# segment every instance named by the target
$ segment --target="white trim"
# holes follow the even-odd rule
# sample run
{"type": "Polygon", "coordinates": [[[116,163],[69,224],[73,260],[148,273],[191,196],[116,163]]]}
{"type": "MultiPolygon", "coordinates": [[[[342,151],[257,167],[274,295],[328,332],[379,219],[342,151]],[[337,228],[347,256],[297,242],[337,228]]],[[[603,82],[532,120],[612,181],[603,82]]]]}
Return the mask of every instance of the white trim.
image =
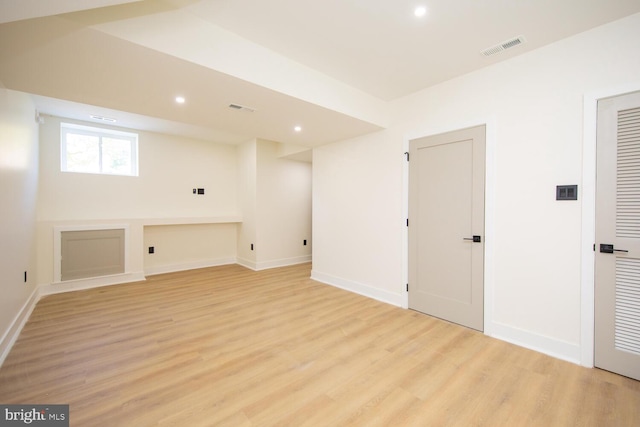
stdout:
{"type": "Polygon", "coordinates": [[[0,340],[0,367],[1,367],[30,316],[40,298],[39,287],[36,286],[29,297],[20,310],[0,340]]]}
{"type": "Polygon", "coordinates": [[[484,266],[484,334],[491,336],[493,332],[494,299],[495,267],[494,263],[495,257],[495,237],[496,233],[495,229],[496,207],[496,175],[497,127],[494,120],[486,120],[486,150],[485,154],[486,158],[485,169],[485,223],[484,266]]]}
{"type": "Polygon", "coordinates": [[[345,290],[378,300],[379,301],[401,307],[404,301],[405,296],[376,288],[365,284],[337,277],[327,274],[312,270],[311,275],[311,279],[326,284],[345,290]]]}
{"type": "Polygon", "coordinates": [[[305,255],[296,257],[281,259],[268,261],[264,261],[256,262],[256,269],[257,271],[274,268],[283,267],[300,264],[307,263],[312,261],[312,255],[305,255]]]}
{"type": "Polygon", "coordinates": [[[237,264],[249,269],[256,271],[258,271],[257,268],[257,262],[237,257],[236,262],[237,264]]]}
{"type": "Polygon", "coordinates": [[[402,147],[403,151],[402,182],[402,209],[403,221],[405,221],[402,228],[402,234],[401,238],[402,244],[401,252],[402,262],[402,289],[405,291],[401,302],[401,307],[405,309],[409,308],[408,302],[409,294],[407,288],[409,280],[409,227],[405,224],[409,217],[409,168],[410,158],[407,162],[407,158],[410,148],[410,138],[404,138],[402,147]]]}
{"type": "Polygon", "coordinates": [[[594,335],[595,331],[594,314],[595,257],[592,246],[595,242],[595,203],[596,181],[596,139],[597,117],[597,98],[589,95],[584,97],[582,172],[582,188],[580,192],[582,200],[581,237],[581,281],[580,322],[581,326],[580,335],[580,364],[587,367],[594,367],[594,335]]]}
{"type": "Polygon", "coordinates": [[[594,367],[595,299],[594,295],[595,277],[595,255],[593,249],[595,241],[596,172],[596,143],[597,121],[597,101],[601,99],[633,92],[640,91],[640,82],[635,82],[624,85],[590,93],[584,95],[583,119],[582,197],[581,283],[580,356],[580,364],[587,367],[594,367]]]}
{"type": "MultiPolygon", "coordinates": [[[[485,155],[485,206],[484,255],[484,333],[492,336],[493,328],[493,301],[495,277],[494,257],[495,225],[496,211],[495,207],[496,191],[496,168],[497,122],[493,116],[482,119],[422,129],[404,136],[403,147],[404,152],[409,152],[409,141],[431,135],[436,135],[462,129],[485,125],[486,150],[485,155]]],[[[409,275],[408,254],[408,227],[403,227],[402,240],[402,254],[403,282],[402,289],[406,289],[409,275]]],[[[409,183],[409,162],[404,162],[403,168],[402,209],[404,217],[408,219],[409,183]]],[[[404,291],[400,306],[408,309],[408,292],[404,291]]]]}
{"type": "Polygon", "coordinates": [[[222,258],[220,259],[216,259],[200,261],[196,261],[187,263],[158,266],[145,269],[145,275],[148,276],[167,273],[190,270],[213,267],[232,264],[236,264],[236,258],[222,258]]]}
{"type": "Polygon", "coordinates": [[[80,225],[75,225],[53,226],[53,260],[54,284],[61,283],[67,283],[61,280],[61,232],[68,231],[104,230],[111,229],[124,229],[124,264],[124,274],[128,274],[130,266],[130,253],[129,249],[130,243],[130,239],[129,224],[93,224],[91,225],[84,224],[80,225]]]}
{"type": "Polygon", "coordinates": [[[188,217],[146,218],[142,220],[142,225],[146,226],[182,225],[203,224],[242,223],[242,217],[238,215],[231,215],[229,216],[207,217],[188,217]]]}
{"type": "Polygon", "coordinates": [[[275,260],[265,261],[253,261],[242,258],[237,258],[236,263],[244,267],[255,271],[259,271],[274,268],[283,267],[300,264],[307,263],[312,261],[312,255],[306,255],[295,257],[275,260]]]}
{"type": "Polygon", "coordinates": [[[492,333],[492,337],[560,359],[577,364],[579,364],[581,351],[579,344],[571,343],[559,340],[546,336],[533,333],[529,331],[517,328],[497,322],[493,322],[491,326],[492,333]]]}
{"type": "Polygon", "coordinates": [[[144,281],[146,280],[145,275],[141,272],[130,273],[111,275],[92,278],[71,280],[62,282],[58,282],[50,284],[41,284],[39,294],[42,296],[80,290],[90,289],[104,286],[108,286],[134,282],[144,281]]]}

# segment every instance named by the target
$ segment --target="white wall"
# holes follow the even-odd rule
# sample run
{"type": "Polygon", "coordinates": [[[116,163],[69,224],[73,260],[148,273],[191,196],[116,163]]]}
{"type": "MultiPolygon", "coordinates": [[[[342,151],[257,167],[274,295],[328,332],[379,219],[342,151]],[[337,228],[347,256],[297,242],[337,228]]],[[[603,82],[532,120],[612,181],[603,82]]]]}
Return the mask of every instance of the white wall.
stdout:
{"type": "Polygon", "coordinates": [[[394,136],[388,130],[368,136],[314,148],[313,155],[313,278],[378,299],[400,305],[402,293],[402,229],[404,222],[402,215],[402,164],[404,160],[401,135],[394,136]]]}
{"type": "Polygon", "coordinates": [[[134,218],[167,218],[224,216],[237,214],[237,206],[235,146],[207,142],[148,132],[139,132],[139,176],[135,177],[60,172],[60,122],[64,121],[94,126],[95,124],[66,120],[55,117],[47,117],[41,129],[41,186],[39,217],[40,221],[134,218]],[[205,188],[205,195],[193,195],[192,188],[205,188]]]}
{"type": "Polygon", "coordinates": [[[573,361],[579,361],[581,346],[580,335],[581,245],[590,245],[594,242],[581,242],[582,202],[555,202],[555,185],[578,184],[582,189],[583,99],[585,94],[640,81],[640,18],[638,14],[430,88],[394,102],[392,124],[387,131],[314,149],[314,275],[319,279],[397,303],[403,299],[404,275],[402,238],[404,175],[402,154],[409,139],[482,123],[488,124],[489,173],[488,192],[491,196],[487,206],[492,252],[487,254],[486,266],[493,272],[486,286],[489,323],[484,326],[493,335],[573,361]]]}
{"type": "Polygon", "coordinates": [[[88,284],[58,284],[55,267],[54,233],[58,227],[80,226],[125,225],[129,227],[128,263],[125,276],[109,280],[114,283],[143,279],[145,275],[238,262],[251,268],[258,269],[309,261],[311,257],[311,164],[277,158],[281,144],[255,139],[238,146],[219,144],[139,131],[139,177],[111,176],[60,172],[60,122],[67,120],[48,116],[40,130],[40,187],[38,217],[38,276],[40,285],[49,285],[45,292],[81,288],[88,284]],[[193,195],[192,188],[205,188],[205,195],[193,195]],[[154,246],[155,254],[148,254],[148,246],[154,246]]]}
{"type": "Polygon", "coordinates": [[[256,212],[257,196],[256,191],[257,183],[256,179],[257,175],[257,140],[251,140],[239,145],[237,158],[238,164],[238,193],[239,207],[242,218],[242,223],[238,226],[237,251],[238,262],[243,265],[252,268],[256,268],[256,253],[255,249],[256,237],[256,212]],[[252,244],[254,245],[254,250],[250,249],[252,244]]]}
{"type": "Polygon", "coordinates": [[[144,274],[148,275],[235,263],[237,250],[237,232],[235,223],[223,223],[219,224],[198,224],[176,225],[144,226],[144,274]],[[149,246],[154,248],[154,254],[147,253],[149,246]]]}
{"type": "MultiPolygon", "coordinates": [[[[60,172],[60,122],[69,120],[47,116],[40,132],[40,187],[38,211],[38,283],[45,285],[55,281],[54,273],[53,232],[55,226],[117,224],[125,224],[130,226],[130,236],[128,272],[133,275],[131,279],[140,279],[145,271],[154,272],[218,264],[236,249],[235,235],[232,239],[224,225],[212,226],[207,229],[208,236],[225,236],[203,245],[201,241],[206,236],[188,232],[194,228],[184,227],[185,233],[178,238],[174,228],[181,224],[193,225],[221,218],[238,217],[236,147],[148,132],[139,132],[139,176],[133,177],[60,172]],[[145,225],[154,225],[150,231],[158,242],[156,257],[147,253],[148,244],[156,242],[150,237],[145,239],[145,225]],[[193,195],[192,188],[205,188],[205,195],[193,195]],[[180,250],[181,245],[187,245],[191,248],[188,252],[180,250]],[[162,224],[166,224],[167,230],[162,230],[162,224]]],[[[87,125],[95,124],[70,121],[87,125]]]]}
{"type": "Polygon", "coordinates": [[[279,158],[282,148],[280,143],[258,139],[239,145],[238,150],[239,172],[239,193],[243,222],[238,229],[238,262],[247,267],[257,270],[311,261],[312,244],[311,221],[311,164],[279,158]],[[303,240],[307,240],[307,246],[303,245],[303,240]],[[251,243],[255,247],[251,251],[251,243]]]}
{"type": "Polygon", "coordinates": [[[38,127],[35,121],[35,108],[29,96],[25,94],[0,88],[0,273],[0,360],[0,364],[23,322],[29,314],[28,310],[35,298],[36,270],[36,246],[35,242],[37,186],[38,182],[38,127]],[[27,271],[27,283],[24,282],[24,271],[27,271]]]}
{"type": "Polygon", "coordinates": [[[275,142],[258,140],[257,151],[257,240],[257,269],[307,262],[311,260],[312,237],[311,228],[311,164],[279,158],[280,144],[275,142]],[[302,244],[307,239],[307,245],[302,244]]]}

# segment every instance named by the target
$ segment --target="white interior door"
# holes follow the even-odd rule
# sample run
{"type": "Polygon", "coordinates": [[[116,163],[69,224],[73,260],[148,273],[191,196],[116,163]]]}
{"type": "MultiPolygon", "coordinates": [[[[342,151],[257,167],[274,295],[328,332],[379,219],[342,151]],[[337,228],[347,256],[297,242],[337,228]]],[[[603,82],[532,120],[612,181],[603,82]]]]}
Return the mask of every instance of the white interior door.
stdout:
{"type": "Polygon", "coordinates": [[[439,135],[430,136],[410,141],[409,192],[409,308],[478,330],[483,331],[484,205],[485,149],[485,125],[439,135]]]}
{"type": "Polygon", "coordinates": [[[595,308],[595,366],[640,380],[640,92],[601,100],[598,104],[596,213],[595,308]]]}

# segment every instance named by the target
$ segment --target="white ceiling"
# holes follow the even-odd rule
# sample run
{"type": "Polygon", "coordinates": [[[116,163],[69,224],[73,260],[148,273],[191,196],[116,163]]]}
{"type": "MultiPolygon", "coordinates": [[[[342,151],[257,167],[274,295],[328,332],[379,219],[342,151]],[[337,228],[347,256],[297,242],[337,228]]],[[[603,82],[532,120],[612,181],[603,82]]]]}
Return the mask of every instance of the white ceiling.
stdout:
{"type": "Polygon", "coordinates": [[[523,34],[529,43],[510,53],[516,55],[639,11],[640,1],[635,0],[347,0],[219,0],[193,3],[185,9],[206,20],[384,100],[392,100],[506,58],[507,54],[489,59],[479,54],[483,49],[523,34]],[[412,14],[417,5],[425,5],[429,13],[419,20],[412,14]]]}
{"type": "Polygon", "coordinates": [[[310,147],[379,130],[386,126],[388,101],[640,11],[639,0],[296,0],[81,0],[58,2],[47,0],[0,0],[0,85],[37,95],[36,104],[42,112],[86,120],[89,113],[118,118],[117,125],[185,135],[220,142],[235,143],[257,137],[310,147]],[[480,51],[521,34],[527,43],[490,57],[483,56],[480,51]],[[230,102],[255,108],[254,114],[229,110],[230,102]],[[412,10],[420,3],[428,7],[427,17],[416,18],[412,10]],[[180,107],[171,101],[179,93],[188,100],[180,107]],[[293,132],[293,125],[303,125],[303,132],[293,132]]]}
{"type": "Polygon", "coordinates": [[[62,1],[32,0],[0,0],[0,23],[11,22],[20,20],[66,13],[134,2],[142,0],[66,0],[62,1]]]}

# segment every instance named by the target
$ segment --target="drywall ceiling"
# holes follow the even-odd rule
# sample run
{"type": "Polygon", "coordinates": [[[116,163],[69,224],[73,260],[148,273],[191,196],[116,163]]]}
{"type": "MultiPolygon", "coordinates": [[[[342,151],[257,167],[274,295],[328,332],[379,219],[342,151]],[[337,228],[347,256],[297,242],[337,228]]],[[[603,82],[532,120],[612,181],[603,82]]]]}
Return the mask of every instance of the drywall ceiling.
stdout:
{"type": "Polygon", "coordinates": [[[16,21],[21,20],[84,10],[135,2],[140,0],[70,0],[58,1],[36,0],[0,0],[0,23],[16,21]]]}
{"type": "MultiPolygon", "coordinates": [[[[198,17],[262,45],[285,56],[384,100],[397,98],[507,58],[640,11],[640,1],[635,0],[338,0],[216,0],[189,4],[184,8],[198,17]],[[500,42],[520,35],[527,39],[527,43],[502,55],[488,58],[481,55],[481,51],[500,42]],[[425,5],[428,14],[419,19],[413,14],[416,5],[425,5]]],[[[176,4],[181,4],[181,0],[172,0],[176,4]]]]}
{"type": "Polygon", "coordinates": [[[93,0],[54,2],[30,0],[0,0],[0,73],[0,86],[34,94],[38,108],[45,113],[87,120],[90,114],[117,118],[119,125],[230,143],[260,138],[311,147],[384,129],[388,124],[388,101],[640,11],[639,0],[521,0],[517,1],[497,0],[322,0],[143,0],[137,1],[93,0]],[[520,34],[527,40],[524,44],[487,58],[480,51],[520,34]],[[429,11],[420,19],[412,14],[416,4],[424,4],[429,11]],[[231,103],[252,107],[253,113],[228,109],[231,103]],[[176,95],[186,96],[187,102],[181,106],[172,101],[176,95]],[[292,131],[295,125],[303,126],[302,132],[292,131]]]}

